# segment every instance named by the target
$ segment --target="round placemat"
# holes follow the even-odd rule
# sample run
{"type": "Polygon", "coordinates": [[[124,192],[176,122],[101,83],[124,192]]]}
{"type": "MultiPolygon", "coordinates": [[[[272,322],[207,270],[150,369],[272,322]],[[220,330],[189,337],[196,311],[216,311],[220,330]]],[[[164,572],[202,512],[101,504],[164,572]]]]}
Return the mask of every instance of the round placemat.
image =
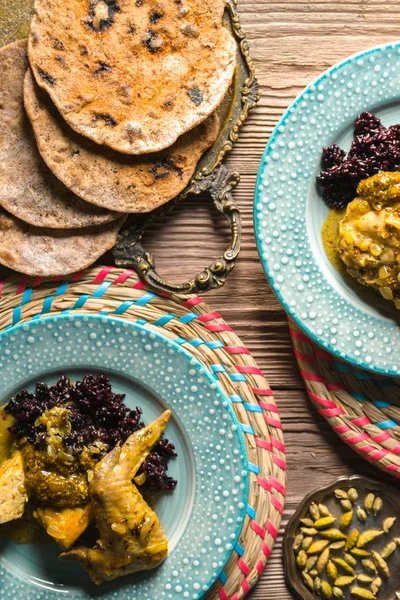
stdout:
{"type": "Polygon", "coordinates": [[[293,321],[289,320],[290,330],[296,358],[310,398],[321,416],[325,418],[336,433],[359,454],[365,459],[396,478],[400,478],[400,379],[385,377],[356,367],[338,359],[316,344],[295,325],[293,321]]]}
{"type": "Polygon", "coordinates": [[[279,413],[271,389],[249,351],[217,312],[213,312],[199,296],[160,294],[149,291],[133,271],[117,269],[113,267],[97,267],[75,274],[69,278],[35,279],[24,276],[14,276],[0,283],[0,331],[20,323],[53,315],[71,312],[110,315],[138,323],[167,337],[187,350],[205,366],[219,382],[231,401],[245,438],[250,476],[247,513],[239,540],[226,567],[215,584],[206,595],[207,600],[239,600],[245,596],[258,580],[270,556],[280,525],[285,495],[286,474],[285,449],[279,413]]]}

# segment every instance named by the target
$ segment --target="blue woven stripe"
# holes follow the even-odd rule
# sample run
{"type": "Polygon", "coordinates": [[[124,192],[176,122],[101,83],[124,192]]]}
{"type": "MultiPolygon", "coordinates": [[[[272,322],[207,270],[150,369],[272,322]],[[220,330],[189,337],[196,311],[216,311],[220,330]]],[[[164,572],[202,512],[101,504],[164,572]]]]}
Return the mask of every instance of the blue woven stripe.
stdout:
{"type": "Polygon", "coordinates": [[[258,405],[256,404],[244,403],[244,406],[247,411],[252,412],[256,412],[261,413],[263,412],[262,408],[258,405]]]}
{"type": "Polygon", "coordinates": [[[211,370],[215,373],[226,372],[226,371],[225,367],[221,364],[215,364],[211,365],[211,370]]]}
{"type": "Polygon", "coordinates": [[[147,321],[144,319],[137,319],[136,322],[137,324],[142,325],[142,326],[147,324],[147,321]]]}
{"type": "Polygon", "coordinates": [[[93,294],[94,299],[95,298],[99,298],[102,297],[107,290],[112,284],[112,282],[109,282],[105,281],[103,282],[102,282],[93,294]]]}
{"type": "Polygon", "coordinates": [[[238,395],[229,395],[230,398],[233,403],[241,403],[243,402],[242,398],[238,395]]]}
{"type": "Polygon", "coordinates": [[[190,343],[193,347],[197,347],[204,344],[205,342],[201,338],[198,338],[191,340],[190,343]]]}
{"type": "Polygon", "coordinates": [[[381,388],[392,387],[396,385],[392,380],[388,379],[376,379],[378,380],[374,380],[374,382],[376,386],[381,388]]]}
{"type": "Polygon", "coordinates": [[[244,554],[244,550],[240,543],[238,541],[235,547],[235,551],[236,551],[238,555],[242,557],[244,554]]]}
{"type": "Polygon", "coordinates": [[[107,316],[109,315],[109,311],[101,311],[100,310],[99,315],[103,316],[107,316]]]}
{"type": "Polygon", "coordinates": [[[64,282],[56,289],[55,296],[59,296],[64,294],[68,287],[69,283],[68,281],[64,282]]]}
{"type": "Polygon", "coordinates": [[[159,326],[161,327],[165,325],[171,321],[172,320],[176,318],[176,315],[172,314],[173,313],[169,313],[167,314],[166,314],[161,317],[156,321],[154,323],[155,326],[159,326]]]}
{"type": "Polygon", "coordinates": [[[224,344],[219,340],[215,340],[217,341],[206,342],[206,346],[211,349],[215,349],[224,347],[224,344]]]}
{"type": "Polygon", "coordinates": [[[387,420],[387,421],[375,423],[375,425],[384,430],[394,428],[394,427],[398,427],[398,425],[395,421],[391,420],[387,420]]]}
{"type": "Polygon", "coordinates": [[[228,578],[224,571],[222,571],[219,576],[219,579],[223,586],[224,585],[225,585],[228,580],[228,578]]]}
{"type": "Polygon", "coordinates": [[[374,401],[373,403],[376,408],[387,408],[391,406],[392,405],[388,402],[386,401],[376,400],[378,401],[374,401]]]}
{"type": "Polygon", "coordinates": [[[199,317],[194,313],[193,312],[185,315],[180,318],[179,321],[180,322],[184,324],[187,324],[199,317]]]}
{"type": "Polygon", "coordinates": [[[32,288],[26,288],[24,291],[22,298],[21,304],[22,306],[29,302],[31,298],[32,292],[32,288]]]}
{"type": "Polygon", "coordinates": [[[173,340],[174,342],[180,345],[187,343],[187,340],[181,337],[178,337],[173,340]]]}
{"type": "MultiPolygon", "coordinates": [[[[82,308],[86,302],[90,297],[90,295],[86,294],[82,295],[81,295],[76,302],[73,308],[73,310],[82,308]]],[[[64,311],[67,312],[69,311],[64,311]]]]}
{"type": "Polygon", "coordinates": [[[125,313],[131,306],[135,304],[135,302],[130,300],[127,300],[122,303],[115,309],[114,314],[119,315],[121,315],[125,313]]]}
{"type": "Polygon", "coordinates": [[[12,323],[13,326],[17,324],[20,321],[21,317],[21,307],[19,306],[15,308],[14,308],[13,312],[12,323]]]}
{"type": "Polygon", "coordinates": [[[365,394],[361,393],[354,393],[353,396],[356,400],[363,401],[367,401],[368,399],[365,394]]]}
{"type": "Polygon", "coordinates": [[[368,373],[355,371],[354,373],[353,373],[356,379],[361,380],[370,380],[370,376],[368,373]]]}
{"type": "Polygon", "coordinates": [[[149,293],[144,294],[140,299],[136,301],[136,305],[140,306],[144,306],[145,305],[153,299],[156,295],[156,294],[152,292],[147,292],[149,293]]]}
{"type": "Polygon", "coordinates": [[[249,504],[248,503],[247,509],[247,513],[250,517],[251,519],[255,519],[256,515],[256,512],[253,507],[249,504]]]}
{"type": "Polygon", "coordinates": [[[244,433],[248,433],[254,435],[255,435],[254,431],[252,427],[253,426],[251,426],[247,424],[240,423],[240,426],[242,430],[244,433]]]}
{"type": "Polygon", "coordinates": [[[54,298],[54,296],[49,296],[45,298],[42,309],[42,314],[45,314],[51,311],[52,302],[54,298]]]}
{"type": "Polygon", "coordinates": [[[335,367],[338,372],[350,372],[350,368],[347,364],[341,363],[335,363],[335,367]]]}
{"type": "Polygon", "coordinates": [[[240,382],[246,382],[246,377],[242,374],[229,373],[229,379],[230,377],[231,381],[240,382]]]}
{"type": "Polygon", "coordinates": [[[256,474],[260,474],[260,468],[256,465],[250,462],[248,462],[248,467],[249,471],[254,473],[256,474]]]}

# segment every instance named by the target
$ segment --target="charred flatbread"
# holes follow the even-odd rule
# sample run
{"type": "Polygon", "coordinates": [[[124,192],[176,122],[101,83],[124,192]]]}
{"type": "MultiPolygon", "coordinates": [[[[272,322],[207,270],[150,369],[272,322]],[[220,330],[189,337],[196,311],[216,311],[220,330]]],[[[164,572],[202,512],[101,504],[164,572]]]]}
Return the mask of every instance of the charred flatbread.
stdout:
{"type": "Polygon", "coordinates": [[[215,113],[194,129],[180,137],[171,148],[154,154],[135,156],[124,155],[99,145],[75,132],[66,124],[52,103],[47,93],[38,87],[30,71],[25,76],[25,106],[33,127],[39,150],[48,167],[67,187],[87,201],[102,207],[130,213],[149,212],[178,195],[188,184],[198,161],[205,150],[211,146],[217,137],[219,129],[219,119],[215,113]]]}
{"type": "Polygon", "coordinates": [[[0,50],[0,69],[2,74],[0,80],[0,206],[24,221],[38,226],[56,228],[80,228],[110,222],[122,215],[99,208],[82,200],[63,185],[51,172],[45,164],[38,151],[34,134],[25,112],[23,100],[23,85],[25,73],[28,67],[26,40],[8,45],[0,50]]]}
{"type": "Polygon", "coordinates": [[[137,154],[156,152],[171,146],[179,137],[202,122],[216,110],[231,84],[236,64],[236,43],[232,35],[221,23],[225,0],[68,0],[36,0],[29,41],[29,60],[37,83],[48,92],[63,117],[74,130],[100,144],[104,144],[122,153],[137,154]]]}
{"type": "Polygon", "coordinates": [[[123,223],[125,217],[108,224],[82,229],[58,230],[34,227],[20,220],[0,209],[0,263],[19,272],[33,276],[49,276],[66,275],[84,269],[90,265],[115,244],[118,232],[123,223]]]}

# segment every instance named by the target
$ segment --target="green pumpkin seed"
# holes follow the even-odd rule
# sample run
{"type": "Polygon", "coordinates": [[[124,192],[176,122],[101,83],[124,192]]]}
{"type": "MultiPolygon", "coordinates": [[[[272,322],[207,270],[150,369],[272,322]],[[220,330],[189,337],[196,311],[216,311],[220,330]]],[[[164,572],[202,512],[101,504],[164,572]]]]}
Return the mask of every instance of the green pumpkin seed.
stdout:
{"type": "Polygon", "coordinates": [[[397,547],[396,543],[395,541],[391,541],[386,545],[380,553],[383,559],[384,558],[385,559],[391,556],[395,551],[397,547]]]}
{"type": "Polygon", "coordinates": [[[353,506],[350,500],[346,499],[347,500],[341,500],[341,505],[342,509],[346,512],[348,512],[352,510],[353,506]]]}
{"type": "Polygon", "coordinates": [[[357,575],[357,579],[360,583],[367,584],[371,583],[373,582],[373,578],[368,575],[367,575],[363,573],[357,575]]]}
{"type": "Polygon", "coordinates": [[[376,577],[373,581],[371,585],[371,589],[372,593],[376,595],[379,591],[379,590],[383,583],[381,578],[380,577],[376,577]]]}
{"type": "Polygon", "coordinates": [[[371,553],[368,551],[364,549],[356,548],[352,548],[350,551],[350,553],[354,556],[358,558],[360,557],[361,558],[369,557],[371,553]]]}
{"type": "Polygon", "coordinates": [[[329,542],[328,540],[318,540],[314,542],[313,542],[309,548],[308,547],[307,554],[310,555],[319,554],[328,546],[329,542]]]}
{"type": "Polygon", "coordinates": [[[330,584],[325,580],[323,580],[321,584],[321,591],[322,597],[328,600],[332,598],[333,594],[332,588],[330,584]]]}
{"type": "Polygon", "coordinates": [[[340,520],[339,526],[341,530],[347,529],[350,525],[352,521],[353,517],[353,510],[351,510],[343,514],[340,520]]]}
{"type": "Polygon", "coordinates": [[[360,600],[376,600],[375,596],[371,591],[364,588],[355,587],[350,589],[350,592],[351,596],[360,600]]]}
{"type": "Polygon", "coordinates": [[[327,565],[329,560],[330,552],[329,548],[326,548],[320,555],[317,562],[316,567],[318,574],[322,574],[327,565]]]}
{"type": "Polygon", "coordinates": [[[314,580],[317,576],[318,578],[318,571],[316,569],[312,569],[309,573],[309,574],[314,580]]]}
{"type": "Polygon", "coordinates": [[[306,585],[310,590],[313,590],[314,588],[314,582],[311,576],[307,573],[303,571],[301,574],[302,578],[306,585]]]}
{"type": "Polygon", "coordinates": [[[366,530],[361,533],[358,540],[357,545],[358,548],[362,548],[366,545],[371,542],[384,533],[382,530],[376,530],[370,529],[372,530],[366,530]]]}
{"type": "Polygon", "coordinates": [[[295,537],[292,547],[292,548],[296,553],[299,549],[300,550],[302,542],[304,538],[304,534],[300,533],[295,537]]]}
{"type": "Polygon", "coordinates": [[[364,502],[364,506],[365,510],[367,513],[368,515],[371,511],[375,500],[375,496],[373,493],[369,493],[365,498],[364,502]]]}
{"type": "Polygon", "coordinates": [[[371,560],[367,559],[363,559],[361,562],[363,567],[366,572],[372,574],[372,575],[376,575],[377,573],[377,569],[375,565],[371,560]]]}
{"type": "Polygon", "coordinates": [[[339,499],[348,499],[348,495],[344,490],[340,489],[336,489],[334,492],[335,496],[339,499]]]}
{"type": "Polygon", "coordinates": [[[366,511],[359,506],[358,506],[356,511],[357,517],[361,522],[365,522],[367,519],[367,515],[366,511]]]}
{"type": "Polygon", "coordinates": [[[383,507],[383,502],[381,498],[380,497],[376,497],[374,501],[372,509],[373,511],[374,516],[377,516],[381,511],[383,507]]]}
{"type": "Polygon", "coordinates": [[[342,558],[333,557],[332,560],[336,566],[347,574],[350,575],[354,575],[354,570],[352,566],[348,564],[345,560],[341,559],[342,558]]]}
{"type": "Polygon", "coordinates": [[[350,550],[355,546],[356,546],[358,539],[360,535],[359,531],[357,529],[353,529],[349,534],[346,542],[345,547],[346,550],[350,550]]]}
{"type": "Polygon", "coordinates": [[[314,581],[314,590],[318,595],[321,589],[322,584],[322,580],[317,576],[314,581]]]}
{"type": "Polygon", "coordinates": [[[381,574],[386,578],[388,579],[390,577],[390,573],[389,568],[386,562],[378,552],[372,550],[372,554],[373,560],[380,574],[381,574]]]}
{"type": "Polygon", "coordinates": [[[313,537],[310,536],[305,538],[304,539],[302,542],[302,549],[306,551],[309,548],[313,541],[313,537]]]}
{"type": "Polygon", "coordinates": [[[310,506],[309,511],[311,516],[314,521],[318,520],[320,517],[320,513],[317,505],[314,501],[310,506]]]}
{"type": "Polygon", "coordinates": [[[383,525],[382,526],[385,533],[388,533],[393,526],[396,521],[396,517],[388,517],[383,521],[383,525]]]}
{"type": "Polygon", "coordinates": [[[337,550],[343,548],[345,545],[345,541],[337,541],[339,542],[334,542],[330,544],[330,549],[333,550],[337,550]]]}
{"type": "Polygon", "coordinates": [[[333,595],[335,598],[342,599],[344,598],[344,592],[340,589],[342,588],[337,587],[333,587],[333,595]]]}
{"type": "Polygon", "coordinates": [[[296,562],[299,568],[303,570],[305,568],[307,561],[307,555],[305,551],[304,550],[300,550],[296,558],[296,562]]]}
{"type": "Polygon", "coordinates": [[[313,555],[315,556],[308,557],[305,568],[305,571],[308,572],[312,570],[316,563],[318,559],[318,555],[313,555]]]}
{"type": "Polygon", "coordinates": [[[318,508],[320,515],[320,517],[323,517],[332,516],[328,508],[323,504],[318,504],[318,508]]]}
{"type": "Polygon", "coordinates": [[[304,519],[300,519],[300,522],[303,526],[312,528],[313,526],[314,528],[314,523],[312,519],[308,518],[302,518],[304,519]]]}
{"type": "Polygon", "coordinates": [[[301,527],[300,530],[301,532],[307,536],[313,536],[317,534],[318,533],[316,529],[314,528],[301,527]]]}
{"type": "Polygon", "coordinates": [[[358,497],[358,493],[356,489],[354,488],[350,488],[348,491],[348,496],[351,502],[354,503],[357,501],[358,497]]]}
{"type": "Polygon", "coordinates": [[[344,555],[344,559],[348,564],[354,568],[357,566],[357,559],[350,554],[349,553],[345,553],[344,555]]]}
{"type": "Polygon", "coordinates": [[[314,522],[314,528],[318,530],[326,529],[327,528],[331,526],[337,520],[336,518],[332,516],[327,516],[329,517],[323,517],[314,522]]]}
{"type": "Polygon", "coordinates": [[[340,541],[344,540],[345,541],[347,540],[347,536],[342,532],[338,529],[333,528],[329,529],[323,530],[319,532],[321,536],[322,537],[332,541],[340,541]]]}
{"type": "Polygon", "coordinates": [[[355,576],[349,576],[345,575],[347,576],[341,576],[335,580],[334,585],[338,587],[346,587],[352,584],[355,579],[355,576]]]}
{"type": "Polygon", "coordinates": [[[331,581],[335,581],[337,579],[338,575],[338,571],[336,565],[330,560],[327,565],[327,573],[328,577],[331,581]]]}

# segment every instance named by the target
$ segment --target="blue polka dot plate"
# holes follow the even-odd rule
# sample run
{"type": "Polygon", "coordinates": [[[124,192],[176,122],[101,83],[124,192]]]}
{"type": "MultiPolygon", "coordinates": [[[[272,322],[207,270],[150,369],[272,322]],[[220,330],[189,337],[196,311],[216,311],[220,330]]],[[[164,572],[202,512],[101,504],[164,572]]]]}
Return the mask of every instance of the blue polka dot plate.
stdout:
{"type": "Polygon", "coordinates": [[[18,545],[4,538],[0,540],[0,597],[5,600],[28,598],[40,600],[86,600],[90,598],[134,600],[195,600],[203,596],[217,578],[228,560],[238,540],[247,507],[248,477],[246,450],[237,419],[227,397],[213,376],[195,359],[177,344],[136,324],[108,317],[74,315],[63,315],[45,318],[15,327],[0,335],[0,405],[4,404],[21,389],[33,390],[36,382],[54,383],[62,373],[76,380],[89,373],[107,373],[116,393],[125,393],[128,407],[142,406],[144,422],[150,423],[168,407],[173,413],[165,434],[175,445],[178,456],[170,462],[169,474],[178,481],[177,490],[160,494],[153,504],[169,540],[169,556],[159,568],[133,576],[123,577],[97,588],[78,564],[58,561],[59,548],[54,544],[18,545]]]}
{"type": "Polygon", "coordinates": [[[325,254],[321,231],[328,209],[316,184],[316,177],[321,169],[321,148],[336,143],[347,152],[353,138],[354,120],[359,113],[366,110],[375,113],[386,127],[400,122],[400,43],[374,48],[354,56],[334,66],[305,89],[286,111],[273,133],[263,156],[256,187],[254,209],[255,233],[261,260],[272,287],[287,313],[311,338],[336,356],[362,368],[388,375],[400,375],[400,316],[392,304],[370,294],[364,294],[360,285],[352,283],[335,269],[325,254]]]}

